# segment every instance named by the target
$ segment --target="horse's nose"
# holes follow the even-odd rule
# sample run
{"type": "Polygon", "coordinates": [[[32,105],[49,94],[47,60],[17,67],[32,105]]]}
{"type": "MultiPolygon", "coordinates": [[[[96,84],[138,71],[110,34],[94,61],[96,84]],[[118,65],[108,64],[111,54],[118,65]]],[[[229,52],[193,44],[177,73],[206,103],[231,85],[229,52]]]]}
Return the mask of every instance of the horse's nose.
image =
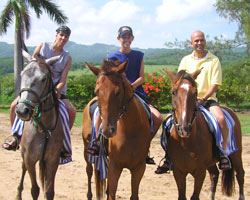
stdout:
{"type": "Polygon", "coordinates": [[[16,110],[15,110],[18,117],[23,120],[25,121],[30,119],[31,108],[28,107],[23,104],[17,104],[16,106],[16,110]]]}
{"type": "Polygon", "coordinates": [[[116,126],[110,126],[105,129],[103,126],[103,134],[106,138],[110,138],[114,136],[116,133],[116,126]]]}
{"type": "Polygon", "coordinates": [[[192,130],[192,126],[190,125],[186,126],[184,126],[182,130],[182,133],[183,137],[188,137],[190,134],[192,130]]]}

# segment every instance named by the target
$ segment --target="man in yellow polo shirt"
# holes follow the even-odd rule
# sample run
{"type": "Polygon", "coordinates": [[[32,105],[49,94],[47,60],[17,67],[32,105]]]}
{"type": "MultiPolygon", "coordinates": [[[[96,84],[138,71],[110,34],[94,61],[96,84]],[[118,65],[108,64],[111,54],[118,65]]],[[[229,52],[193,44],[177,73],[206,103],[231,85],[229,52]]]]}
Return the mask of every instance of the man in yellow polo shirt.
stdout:
{"type": "MultiPolygon", "coordinates": [[[[228,134],[227,127],[223,112],[219,106],[217,102],[216,93],[217,89],[222,85],[222,71],[220,62],[218,58],[205,49],[206,45],[205,37],[203,32],[199,31],[194,31],[191,36],[191,40],[190,44],[194,50],[192,54],[185,56],[182,60],[177,71],[184,70],[188,73],[192,73],[201,68],[203,68],[201,72],[198,76],[196,80],[198,93],[198,103],[202,105],[206,108],[214,115],[218,122],[221,128],[223,140],[223,148],[226,149],[228,134]]],[[[231,164],[229,158],[221,153],[219,161],[219,169],[226,170],[231,168],[231,164]]],[[[162,166],[158,166],[160,167],[154,172],[158,174],[165,173],[169,170],[168,160],[166,160],[162,166]]]]}
{"type": "MultiPolygon", "coordinates": [[[[196,79],[198,94],[198,103],[202,105],[210,111],[214,115],[218,122],[221,128],[223,140],[223,147],[226,151],[227,140],[228,136],[228,132],[226,123],[223,112],[219,106],[217,102],[216,93],[217,89],[222,85],[222,71],[220,62],[218,58],[205,49],[206,43],[205,37],[203,32],[199,31],[194,31],[191,36],[191,40],[190,44],[194,50],[192,54],[185,56],[182,60],[177,71],[184,70],[188,73],[192,73],[201,68],[203,69],[196,79]]],[[[229,159],[225,156],[221,154],[219,161],[219,165],[221,170],[229,169],[231,168],[231,164],[229,159]]]]}

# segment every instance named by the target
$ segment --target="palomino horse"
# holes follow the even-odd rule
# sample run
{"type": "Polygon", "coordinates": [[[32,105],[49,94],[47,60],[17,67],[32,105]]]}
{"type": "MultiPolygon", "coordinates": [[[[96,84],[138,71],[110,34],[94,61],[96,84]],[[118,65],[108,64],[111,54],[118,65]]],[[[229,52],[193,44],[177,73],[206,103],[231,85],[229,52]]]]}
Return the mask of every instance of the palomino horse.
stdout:
{"type": "MultiPolygon", "coordinates": [[[[177,74],[166,71],[172,81],[171,91],[172,93],[172,105],[174,113],[173,128],[168,139],[168,148],[169,155],[173,164],[173,173],[178,189],[179,200],[186,200],[186,177],[189,172],[194,178],[194,190],[191,199],[194,200],[198,200],[199,196],[206,174],[207,169],[209,173],[211,182],[211,194],[210,199],[214,199],[215,197],[216,186],[218,181],[219,172],[216,164],[217,160],[213,151],[215,148],[213,134],[209,130],[203,115],[197,108],[196,100],[197,98],[197,92],[195,80],[200,72],[200,69],[192,74],[188,75],[185,71],[181,71],[177,74]]],[[[242,139],[240,123],[236,115],[229,108],[222,107],[227,110],[235,121],[234,134],[238,150],[230,155],[230,159],[232,163],[232,169],[223,171],[222,178],[222,190],[226,195],[230,196],[234,190],[234,171],[236,175],[239,186],[239,199],[243,200],[244,198],[243,186],[244,182],[244,171],[242,161],[242,139]]]]}
{"type": "Polygon", "coordinates": [[[36,169],[35,165],[39,160],[40,174],[40,178],[44,192],[44,198],[50,200],[54,199],[54,181],[59,162],[60,154],[63,144],[64,135],[61,120],[59,116],[58,105],[58,101],[55,92],[55,88],[51,76],[52,76],[49,65],[59,59],[59,56],[48,59],[45,61],[41,59],[37,60],[31,58],[31,56],[24,52],[24,56],[29,62],[21,74],[21,87],[20,98],[16,108],[16,112],[19,118],[25,121],[21,142],[21,153],[23,161],[22,164],[22,174],[17,193],[16,199],[22,199],[23,183],[26,171],[28,170],[30,177],[32,186],[31,187],[31,192],[33,199],[38,199],[39,193],[39,187],[36,180],[36,169]]]}
{"type": "MultiPolygon", "coordinates": [[[[146,164],[146,157],[149,151],[150,143],[153,137],[150,131],[150,126],[147,114],[142,104],[138,99],[134,97],[134,91],[124,74],[127,65],[127,61],[118,65],[111,61],[104,61],[104,62],[100,69],[88,64],[89,69],[98,77],[96,84],[95,90],[102,120],[102,133],[108,140],[108,158],[109,162],[108,173],[108,200],[114,200],[116,197],[116,192],[119,178],[122,172],[123,168],[129,169],[131,173],[131,200],[137,200],[139,199],[138,195],[139,185],[145,170],[146,164]]],[[[90,106],[97,99],[92,99],[87,105],[83,112],[82,134],[85,148],[84,151],[85,158],[87,165],[86,169],[88,177],[88,199],[92,199],[91,184],[91,179],[93,171],[93,167],[88,161],[86,151],[90,139],[91,129],[91,125],[90,106]]],[[[97,199],[103,198],[105,187],[103,187],[104,181],[97,180],[97,199]]]]}

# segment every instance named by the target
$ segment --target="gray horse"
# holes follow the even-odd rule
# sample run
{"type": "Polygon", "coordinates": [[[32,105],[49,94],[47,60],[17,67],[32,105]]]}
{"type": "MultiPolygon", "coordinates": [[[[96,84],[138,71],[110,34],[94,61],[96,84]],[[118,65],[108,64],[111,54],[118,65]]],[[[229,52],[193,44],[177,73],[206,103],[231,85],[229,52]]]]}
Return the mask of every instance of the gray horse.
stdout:
{"type": "Polygon", "coordinates": [[[31,192],[33,199],[38,199],[40,189],[37,183],[36,176],[36,164],[39,160],[40,176],[41,183],[44,191],[44,198],[50,200],[54,199],[54,185],[55,175],[58,168],[60,154],[63,144],[64,134],[61,119],[59,115],[58,102],[55,92],[55,88],[51,76],[52,76],[49,65],[58,60],[58,56],[46,60],[40,59],[33,59],[27,52],[23,52],[23,55],[29,62],[21,74],[21,87],[20,98],[16,108],[17,117],[25,121],[21,143],[21,153],[23,161],[22,164],[22,174],[17,193],[16,199],[20,200],[22,197],[23,183],[26,171],[28,170],[30,177],[32,186],[31,187],[31,192]]]}

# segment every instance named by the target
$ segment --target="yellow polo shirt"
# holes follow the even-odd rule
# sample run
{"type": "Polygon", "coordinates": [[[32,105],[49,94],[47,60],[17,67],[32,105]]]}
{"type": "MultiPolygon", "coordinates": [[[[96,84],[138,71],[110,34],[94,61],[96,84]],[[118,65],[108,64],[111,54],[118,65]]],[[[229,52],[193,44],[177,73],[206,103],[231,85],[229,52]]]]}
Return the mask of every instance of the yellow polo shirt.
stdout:
{"type": "MultiPolygon", "coordinates": [[[[212,84],[216,84],[220,87],[222,83],[222,72],[221,65],[219,59],[208,51],[207,55],[203,58],[198,58],[194,56],[194,52],[191,54],[184,57],[181,61],[179,66],[178,71],[183,70],[184,70],[188,73],[192,73],[201,68],[203,68],[201,72],[195,80],[197,84],[198,96],[199,98],[203,98],[207,91],[208,91],[212,84]]],[[[217,93],[213,93],[211,97],[207,98],[210,100],[214,100],[217,101],[216,94],[217,93]]]]}

